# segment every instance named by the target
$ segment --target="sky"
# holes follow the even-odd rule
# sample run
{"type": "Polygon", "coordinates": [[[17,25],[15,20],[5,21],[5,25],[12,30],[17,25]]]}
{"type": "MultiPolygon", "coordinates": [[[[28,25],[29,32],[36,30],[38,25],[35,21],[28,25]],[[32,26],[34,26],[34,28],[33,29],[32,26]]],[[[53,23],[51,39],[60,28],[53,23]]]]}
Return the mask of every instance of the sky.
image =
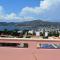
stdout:
{"type": "Polygon", "coordinates": [[[56,22],[60,22],[60,0],[0,0],[0,22],[18,22],[29,21],[38,20],[51,21],[56,22]]]}

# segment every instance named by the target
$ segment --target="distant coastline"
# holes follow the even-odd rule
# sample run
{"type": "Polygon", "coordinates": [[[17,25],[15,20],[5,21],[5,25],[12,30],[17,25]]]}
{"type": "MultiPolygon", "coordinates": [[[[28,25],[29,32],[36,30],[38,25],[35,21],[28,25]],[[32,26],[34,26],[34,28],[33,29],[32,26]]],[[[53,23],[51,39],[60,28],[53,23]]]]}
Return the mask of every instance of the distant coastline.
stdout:
{"type": "Polygon", "coordinates": [[[59,28],[60,28],[60,22],[51,22],[39,20],[33,20],[35,21],[31,21],[21,22],[8,22],[10,23],[4,22],[0,22],[0,30],[9,29],[7,30],[12,30],[16,29],[20,30],[27,29],[31,30],[32,29],[36,29],[40,27],[43,28],[43,27],[48,28],[52,27],[59,28]]]}

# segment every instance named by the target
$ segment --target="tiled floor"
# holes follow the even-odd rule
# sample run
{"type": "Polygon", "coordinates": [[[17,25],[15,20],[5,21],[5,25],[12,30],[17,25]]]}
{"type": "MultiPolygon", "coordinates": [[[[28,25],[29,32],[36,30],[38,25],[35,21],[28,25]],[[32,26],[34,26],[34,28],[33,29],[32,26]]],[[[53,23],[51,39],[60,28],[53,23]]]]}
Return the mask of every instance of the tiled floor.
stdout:
{"type": "Polygon", "coordinates": [[[0,60],[60,60],[60,50],[58,49],[37,49],[25,48],[21,48],[7,47],[0,47],[0,60]]]}

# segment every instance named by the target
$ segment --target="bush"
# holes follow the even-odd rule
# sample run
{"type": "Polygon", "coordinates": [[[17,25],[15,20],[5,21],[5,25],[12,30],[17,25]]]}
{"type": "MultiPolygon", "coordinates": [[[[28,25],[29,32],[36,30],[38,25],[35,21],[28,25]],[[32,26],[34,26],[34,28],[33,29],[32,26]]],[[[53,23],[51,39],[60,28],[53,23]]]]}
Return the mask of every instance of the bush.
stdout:
{"type": "Polygon", "coordinates": [[[51,32],[49,32],[49,36],[53,36],[58,37],[59,35],[59,33],[55,31],[51,32]]]}

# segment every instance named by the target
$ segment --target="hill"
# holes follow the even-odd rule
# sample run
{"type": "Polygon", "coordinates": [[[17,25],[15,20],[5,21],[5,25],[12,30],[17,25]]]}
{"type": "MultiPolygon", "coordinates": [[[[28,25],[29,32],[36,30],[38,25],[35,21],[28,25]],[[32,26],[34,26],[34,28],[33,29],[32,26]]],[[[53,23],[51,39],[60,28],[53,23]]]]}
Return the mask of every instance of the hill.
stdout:
{"type": "Polygon", "coordinates": [[[0,22],[0,26],[8,26],[11,27],[9,26],[21,27],[26,27],[31,28],[44,27],[56,27],[60,28],[60,22],[51,22],[39,20],[34,20],[32,21],[19,22],[8,22],[10,23],[4,22],[0,22]]]}
{"type": "Polygon", "coordinates": [[[33,21],[29,21],[20,23],[18,24],[17,22],[16,26],[24,26],[37,27],[53,27],[51,26],[55,27],[59,27],[60,26],[60,22],[51,22],[39,20],[35,20],[33,21]]]}

